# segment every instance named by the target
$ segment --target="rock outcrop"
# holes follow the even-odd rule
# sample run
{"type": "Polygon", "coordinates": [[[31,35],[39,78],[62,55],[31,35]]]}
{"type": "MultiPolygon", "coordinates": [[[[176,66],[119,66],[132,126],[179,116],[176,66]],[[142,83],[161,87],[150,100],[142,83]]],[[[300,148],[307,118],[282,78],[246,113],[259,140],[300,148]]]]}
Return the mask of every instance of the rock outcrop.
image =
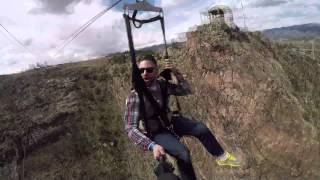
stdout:
{"type": "Polygon", "coordinates": [[[179,67],[184,70],[190,70],[186,73],[191,81],[195,94],[187,98],[183,108],[187,113],[200,119],[213,129],[221,142],[227,150],[234,151],[244,162],[243,168],[236,170],[229,170],[214,166],[212,158],[206,158],[208,154],[198,150],[201,146],[193,147],[194,156],[199,165],[199,173],[205,179],[320,179],[319,171],[320,167],[320,142],[319,105],[320,99],[319,95],[320,89],[318,78],[320,74],[319,61],[301,55],[297,52],[293,52],[288,48],[273,45],[259,33],[245,33],[230,30],[222,24],[220,27],[216,25],[205,25],[200,27],[194,32],[188,47],[175,56],[179,63],[179,67]]]}

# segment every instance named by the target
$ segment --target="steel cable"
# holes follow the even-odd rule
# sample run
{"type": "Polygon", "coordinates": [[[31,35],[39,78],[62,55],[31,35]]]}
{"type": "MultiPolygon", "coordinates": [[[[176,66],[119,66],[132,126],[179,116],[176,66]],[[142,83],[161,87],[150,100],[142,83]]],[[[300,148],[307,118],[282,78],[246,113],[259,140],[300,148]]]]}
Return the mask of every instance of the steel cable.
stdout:
{"type": "Polygon", "coordinates": [[[36,55],[23,44],[19,39],[15,36],[6,28],[0,23],[0,25],[13,40],[24,49],[30,54],[37,59],[38,59],[38,56],[36,55]]]}
{"type": "Polygon", "coordinates": [[[103,10],[89,20],[83,25],[79,28],[66,39],[61,45],[56,48],[56,54],[55,52],[54,57],[60,52],[69,44],[75,39],[84,31],[93,23],[107,12],[121,2],[123,0],[119,0],[113,4],[109,7],[103,10]]]}

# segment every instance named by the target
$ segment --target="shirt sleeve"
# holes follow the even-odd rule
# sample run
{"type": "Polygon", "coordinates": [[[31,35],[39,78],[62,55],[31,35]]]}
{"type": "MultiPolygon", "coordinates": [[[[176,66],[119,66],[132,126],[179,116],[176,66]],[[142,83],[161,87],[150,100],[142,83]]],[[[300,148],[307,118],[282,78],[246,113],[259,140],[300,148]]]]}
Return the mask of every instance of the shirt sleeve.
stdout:
{"type": "Polygon", "coordinates": [[[168,94],[178,96],[183,96],[187,95],[192,94],[192,92],[188,82],[186,81],[181,73],[176,70],[173,72],[176,77],[177,81],[176,83],[168,83],[168,94]]]}
{"type": "Polygon", "coordinates": [[[139,130],[138,125],[139,127],[139,101],[138,94],[134,91],[132,91],[128,97],[126,101],[125,114],[124,113],[125,130],[128,136],[134,143],[135,144],[139,146],[144,150],[150,150],[151,145],[155,143],[151,140],[139,130]]]}

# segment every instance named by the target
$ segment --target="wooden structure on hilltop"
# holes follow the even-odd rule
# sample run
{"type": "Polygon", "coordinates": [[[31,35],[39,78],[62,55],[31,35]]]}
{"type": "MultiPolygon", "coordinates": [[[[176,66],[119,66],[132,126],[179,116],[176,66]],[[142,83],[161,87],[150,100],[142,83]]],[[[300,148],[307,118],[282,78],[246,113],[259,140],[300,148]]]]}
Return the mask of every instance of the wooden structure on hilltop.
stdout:
{"type": "Polygon", "coordinates": [[[227,24],[230,28],[236,28],[236,25],[234,24],[233,15],[231,8],[225,5],[216,5],[211,7],[210,7],[200,13],[202,22],[205,23],[219,23],[223,22],[227,24]]]}

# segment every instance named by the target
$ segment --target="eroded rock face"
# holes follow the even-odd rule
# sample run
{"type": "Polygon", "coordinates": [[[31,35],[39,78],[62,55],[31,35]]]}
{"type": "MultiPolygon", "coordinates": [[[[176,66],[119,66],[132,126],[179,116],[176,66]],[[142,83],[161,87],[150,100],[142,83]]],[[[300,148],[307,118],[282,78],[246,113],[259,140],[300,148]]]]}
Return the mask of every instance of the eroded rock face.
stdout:
{"type": "Polygon", "coordinates": [[[1,155],[0,160],[3,164],[16,164],[11,168],[11,178],[15,180],[19,172],[19,168],[23,160],[28,157],[30,153],[47,145],[56,142],[70,131],[70,122],[79,108],[79,96],[75,87],[76,78],[68,77],[63,77],[58,74],[48,77],[40,72],[26,74],[14,75],[10,81],[15,83],[5,82],[5,76],[0,88],[1,95],[0,99],[2,100],[0,120],[2,124],[0,127],[1,137],[1,144],[0,149],[1,155]]]}
{"type": "MultiPolygon", "coordinates": [[[[199,173],[208,179],[215,177],[222,179],[238,178],[257,179],[265,178],[270,179],[320,179],[320,146],[319,141],[320,127],[318,121],[320,108],[313,105],[319,103],[319,93],[320,88],[314,76],[320,75],[319,63],[310,59],[293,64],[295,57],[284,57],[280,50],[274,49],[269,42],[259,35],[254,33],[246,34],[239,32],[220,29],[211,30],[205,29],[213,27],[201,27],[189,40],[189,49],[178,57],[181,69],[194,69],[187,72],[194,88],[195,97],[191,97],[184,103],[186,112],[190,111],[198,116],[214,131],[220,141],[227,150],[234,151],[243,161],[245,166],[240,170],[233,170],[234,174],[224,169],[222,174],[220,167],[206,168],[208,164],[212,164],[213,159],[205,159],[203,155],[194,150],[196,159],[204,159],[205,163],[200,163],[199,173]],[[309,87],[302,90],[293,84],[294,80],[293,76],[301,76],[308,72],[290,70],[298,67],[302,68],[310,68],[314,73],[303,80],[309,83],[309,87]],[[311,114],[312,111],[319,112],[311,114]],[[311,106],[313,110],[309,111],[311,106]]],[[[197,149],[201,146],[196,146],[192,148],[197,149]]]]}
{"type": "Polygon", "coordinates": [[[92,64],[84,62],[82,63],[61,65],[37,69],[14,75],[0,77],[0,179],[24,179],[28,180],[41,179],[110,179],[117,173],[119,180],[129,176],[129,171],[124,160],[128,156],[125,144],[120,109],[115,99],[114,90],[118,92],[120,88],[116,90],[111,88],[113,84],[112,70],[126,72],[127,66],[122,66],[122,70],[115,67],[109,68],[112,63],[103,60],[92,64]]]}

